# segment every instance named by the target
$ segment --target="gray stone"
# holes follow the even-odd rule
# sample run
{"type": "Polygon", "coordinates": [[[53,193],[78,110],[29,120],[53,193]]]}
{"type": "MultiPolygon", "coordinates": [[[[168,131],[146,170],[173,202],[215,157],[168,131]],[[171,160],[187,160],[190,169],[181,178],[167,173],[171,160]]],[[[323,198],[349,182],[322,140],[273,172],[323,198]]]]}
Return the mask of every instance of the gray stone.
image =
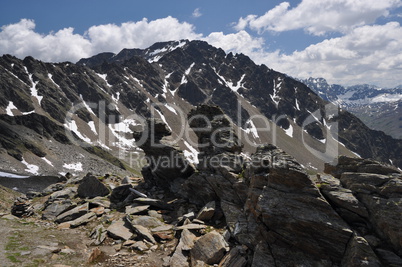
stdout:
{"type": "Polygon", "coordinates": [[[96,197],[88,201],[90,203],[94,205],[101,206],[106,208],[110,208],[110,204],[111,204],[109,200],[105,197],[96,197]]]}
{"type": "Polygon", "coordinates": [[[70,221],[72,221],[82,216],[88,212],[88,207],[89,207],[88,203],[86,203],[84,204],[76,207],[70,210],[64,212],[57,216],[55,221],[56,223],[60,223],[70,221]]]}
{"type": "Polygon", "coordinates": [[[215,201],[210,201],[212,202],[208,202],[198,213],[196,217],[196,219],[198,219],[204,221],[209,221],[214,215],[216,206],[215,201]]]}
{"type": "Polygon", "coordinates": [[[194,247],[194,243],[196,238],[196,236],[188,230],[186,229],[184,229],[181,234],[180,243],[180,248],[185,251],[189,251],[190,250],[194,247]]]}
{"type": "Polygon", "coordinates": [[[356,198],[352,193],[352,191],[347,189],[342,188],[338,188],[338,190],[328,191],[324,190],[320,190],[326,198],[332,203],[337,206],[348,210],[364,218],[368,218],[368,213],[364,205],[359,201],[356,198]]]}
{"type": "Polygon", "coordinates": [[[204,225],[199,224],[195,224],[189,223],[191,224],[188,224],[180,226],[173,228],[176,230],[185,230],[183,229],[192,230],[197,230],[204,229],[207,227],[204,225]]]}
{"type": "Polygon", "coordinates": [[[94,228],[90,234],[90,238],[92,239],[92,243],[90,244],[97,246],[103,243],[103,242],[106,238],[107,234],[107,230],[102,226],[104,225],[99,225],[95,228],[94,228]]]}
{"type": "Polygon", "coordinates": [[[59,191],[63,189],[65,185],[60,183],[56,183],[56,184],[49,185],[49,186],[45,188],[42,192],[42,195],[47,195],[52,193],[56,191],[59,191]]]}
{"type": "Polygon", "coordinates": [[[133,216],[131,219],[131,223],[134,225],[140,225],[147,228],[151,229],[157,227],[165,225],[159,220],[153,217],[149,216],[133,216]]]}
{"type": "Polygon", "coordinates": [[[133,248],[139,251],[145,251],[149,250],[149,249],[146,243],[142,241],[138,241],[134,243],[130,246],[133,248]]]}
{"type": "Polygon", "coordinates": [[[154,244],[156,244],[156,242],[152,235],[152,233],[145,227],[141,225],[137,225],[133,224],[132,226],[135,232],[140,236],[146,240],[154,244]]]}
{"type": "Polygon", "coordinates": [[[194,212],[190,212],[188,213],[187,213],[182,216],[183,218],[183,220],[190,219],[188,220],[192,220],[196,217],[195,216],[194,212]]]}
{"type": "Polygon", "coordinates": [[[150,206],[148,205],[144,205],[140,206],[136,205],[125,206],[125,212],[127,215],[131,215],[138,214],[144,212],[148,210],[150,206]]]}
{"type": "Polygon", "coordinates": [[[155,218],[159,220],[163,220],[163,215],[154,210],[149,210],[148,213],[148,215],[155,218]]]}
{"type": "Polygon", "coordinates": [[[91,221],[96,219],[97,217],[97,215],[93,212],[89,212],[83,215],[84,216],[79,217],[72,221],[68,221],[67,223],[69,223],[71,228],[75,228],[81,225],[86,224],[91,221]]]}
{"type": "Polygon", "coordinates": [[[128,189],[132,188],[132,185],[130,184],[125,184],[127,185],[123,185],[113,188],[113,189],[111,193],[110,198],[111,203],[117,203],[124,202],[130,194],[131,196],[131,191],[128,189]]]}
{"type": "Polygon", "coordinates": [[[92,198],[100,196],[105,196],[109,194],[109,189],[93,175],[86,175],[79,185],[78,188],[77,192],[79,197],[84,198],[92,198]]]}
{"type": "Polygon", "coordinates": [[[196,238],[196,236],[186,229],[184,229],[181,235],[180,241],[176,247],[175,251],[170,260],[170,266],[173,267],[189,266],[188,260],[187,256],[184,255],[184,251],[186,251],[191,250],[194,245],[194,242],[196,238]]]}
{"type": "Polygon", "coordinates": [[[217,231],[213,231],[198,239],[195,243],[193,247],[190,252],[191,262],[194,263],[198,261],[201,261],[209,265],[218,264],[223,257],[226,251],[228,246],[223,237],[217,231]]]}
{"type": "Polygon", "coordinates": [[[66,211],[75,207],[77,205],[70,200],[54,200],[54,201],[47,205],[43,211],[42,212],[42,219],[45,220],[55,220],[57,216],[66,211]]]}
{"type": "Polygon", "coordinates": [[[56,199],[60,198],[65,199],[69,199],[74,198],[77,193],[77,188],[75,187],[66,187],[65,189],[58,191],[57,191],[53,193],[49,196],[49,199],[56,199]]]}
{"type": "Polygon", "coordinates": [[[119,221],[114,221],[107,229],[107,231],[108,235],[115,239],[129,240],[130,239],[133,237],[133,234],[129,228],[129,227],[126,222],[122,220],[117,220],[119,221]]]}
{"type": "Polygon", "coordinates": [[[169,224],[164,224],[166,225],[162,225],[151,229],[152,232],[162,232],[169,231],[173,229],[173,226],[169,224]]]}
{"type": "Polygon", "coordinates": [[[376,232],[380,237],[388,241],[393,247],[396,251],[402,253],[401,223],[402,205],[402,198],[384,198],[378,197],[371,195],[362,194],[360,199],[367,208],[369,212],[370,216],[370,221],[376,232]]]}

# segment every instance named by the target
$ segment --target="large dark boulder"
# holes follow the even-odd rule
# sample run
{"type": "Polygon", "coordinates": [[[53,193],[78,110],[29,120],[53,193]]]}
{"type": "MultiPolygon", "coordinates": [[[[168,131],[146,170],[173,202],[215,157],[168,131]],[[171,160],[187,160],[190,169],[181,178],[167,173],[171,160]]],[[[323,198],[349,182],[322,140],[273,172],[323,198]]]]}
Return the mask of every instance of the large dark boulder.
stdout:
{"type": "Polygon", "coordinates": [[[79,197],[84,198],[93,198],[99,196],[105,196],[109,194],[109,190],[103,183],[99,181],[99,179],[94,176],[90,174],[87,174],[81,182],[78,188],[77,192],[79,197]]]}

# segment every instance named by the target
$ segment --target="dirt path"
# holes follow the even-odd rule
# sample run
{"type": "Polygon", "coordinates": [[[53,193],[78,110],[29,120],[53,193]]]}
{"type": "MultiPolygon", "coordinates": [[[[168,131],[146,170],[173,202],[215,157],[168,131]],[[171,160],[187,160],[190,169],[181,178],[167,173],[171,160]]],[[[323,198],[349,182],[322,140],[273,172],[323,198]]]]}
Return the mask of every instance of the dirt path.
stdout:
{"type": "Polygon", "coordinates": [[[82,231],[76,230],[71,230],[65,231],[44,225],[38,225],[36,221],[23,220],[9,220],[2,217],[0,221],[0,266],[53,266],[59,264],[71,266],[85,266],[87,261],[89,252],[85,244],[86,237],[82,231]]]}

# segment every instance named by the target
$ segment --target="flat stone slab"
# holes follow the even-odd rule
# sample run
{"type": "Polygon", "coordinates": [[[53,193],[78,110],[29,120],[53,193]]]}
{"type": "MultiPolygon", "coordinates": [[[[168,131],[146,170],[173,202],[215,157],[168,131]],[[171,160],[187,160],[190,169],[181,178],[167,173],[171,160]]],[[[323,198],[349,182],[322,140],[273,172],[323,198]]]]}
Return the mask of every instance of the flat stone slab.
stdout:
{"type": "Polygon", "coordinates": [[[122,220],[118,220],[118,221],[111,222],[113,223],[107,228],[107,232],[112,238],[116,239],[129,240],[133,235],[133,234],[130,230],[130,229],[125,226],[126,224],[127,223],[122,220]]]}
{"type": "Polygon", "coordinates": [[[205,225],[197,224],[193,224],[191,223],[189,224],[177,227],[175,227],[175,230],[185,230],[183,229],[192,230],[196,230],[205,229],[206,227],[205,225]]]}
{"type": "Polygon", "coordinates": [[[133,206],[133,205],[131,206],[126,206],[125,211],[126,214],[129,215],[139,214],[140,213],[148,210],[150,206],[150,205],[133,206]]]}

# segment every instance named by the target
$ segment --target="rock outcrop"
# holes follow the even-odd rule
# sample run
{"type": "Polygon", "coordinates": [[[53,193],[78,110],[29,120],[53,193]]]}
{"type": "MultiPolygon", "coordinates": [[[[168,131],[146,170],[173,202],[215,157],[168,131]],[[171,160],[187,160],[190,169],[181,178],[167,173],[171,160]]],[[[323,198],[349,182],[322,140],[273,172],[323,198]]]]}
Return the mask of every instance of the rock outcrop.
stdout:
{"type": "MultiPolygon", "coordinates": [[[[402,241],[401,237],[402,231],[401,225],[402,213],[402,174],[397,168],[383,164],[373,160],[361,159],[354,159],[346,157],[340,157],[337,166],[327,165],[326,170],[335,176],[329,178],[325,176],[320,177],[320,189],[323,194],[333,206],[343,219],[353,226],[356,232],[364,237],[384,264],[388,265],[395,260],[390,261],[390,258],[400,258],[402,255],[402,241]]],[[[402,259],[398,262],[402,263],[402,259]]]]}
{"type": "Polygon", "coordinates": [[[174,191],[176,186],[184,179],[190,176],[194,172],[194,168],[190,162],[185,158],[183,153],[179,148],[174,146],[169,143],[169,138],[171,132],[163,121],[159,119],[148,119],[145,127],[142,132],[135,132],[134,137],[140,148],[144,150],[148,164],[141,171],[145,179],[151,184],[160,186],[164,186],[174,191]]]}
{"type": "Polygon", "coordinates": [[[224,259],[237,258],[247,266],[293,266],[297,265],[310,266],[359,266],[368,262],[373,266],[386,265],[396,261],[401,255],[401,232],[400,223],[401,215],[400,194],[401,174],[398,169],[370,160],[341,157],[337,166],[327,166],[327,170],[335,175],[323,174],[317,178],[309,176],[301,165],[292,157],[280,149],[272,145],[261,145],[250,158],[245,159],[241,153],[242,146],[234,131],[229,118],[217,107],[202,105],[189,113],[190,125],[198,137],[200,154],[196,172],[184,180],[179,191],[175,183],[176,192],[200,209],[208,203],[216,203],[216,213],[211,218],[210,224],[215,224],[223,220],[230,233],[232,250],[224,259]],[[247,249],[239,249],[243,244],[247,249]],[[191,121],[191,115],[197,118],[191,121]],[[204,124],[207,119],[209,124],[204,124]]]}

